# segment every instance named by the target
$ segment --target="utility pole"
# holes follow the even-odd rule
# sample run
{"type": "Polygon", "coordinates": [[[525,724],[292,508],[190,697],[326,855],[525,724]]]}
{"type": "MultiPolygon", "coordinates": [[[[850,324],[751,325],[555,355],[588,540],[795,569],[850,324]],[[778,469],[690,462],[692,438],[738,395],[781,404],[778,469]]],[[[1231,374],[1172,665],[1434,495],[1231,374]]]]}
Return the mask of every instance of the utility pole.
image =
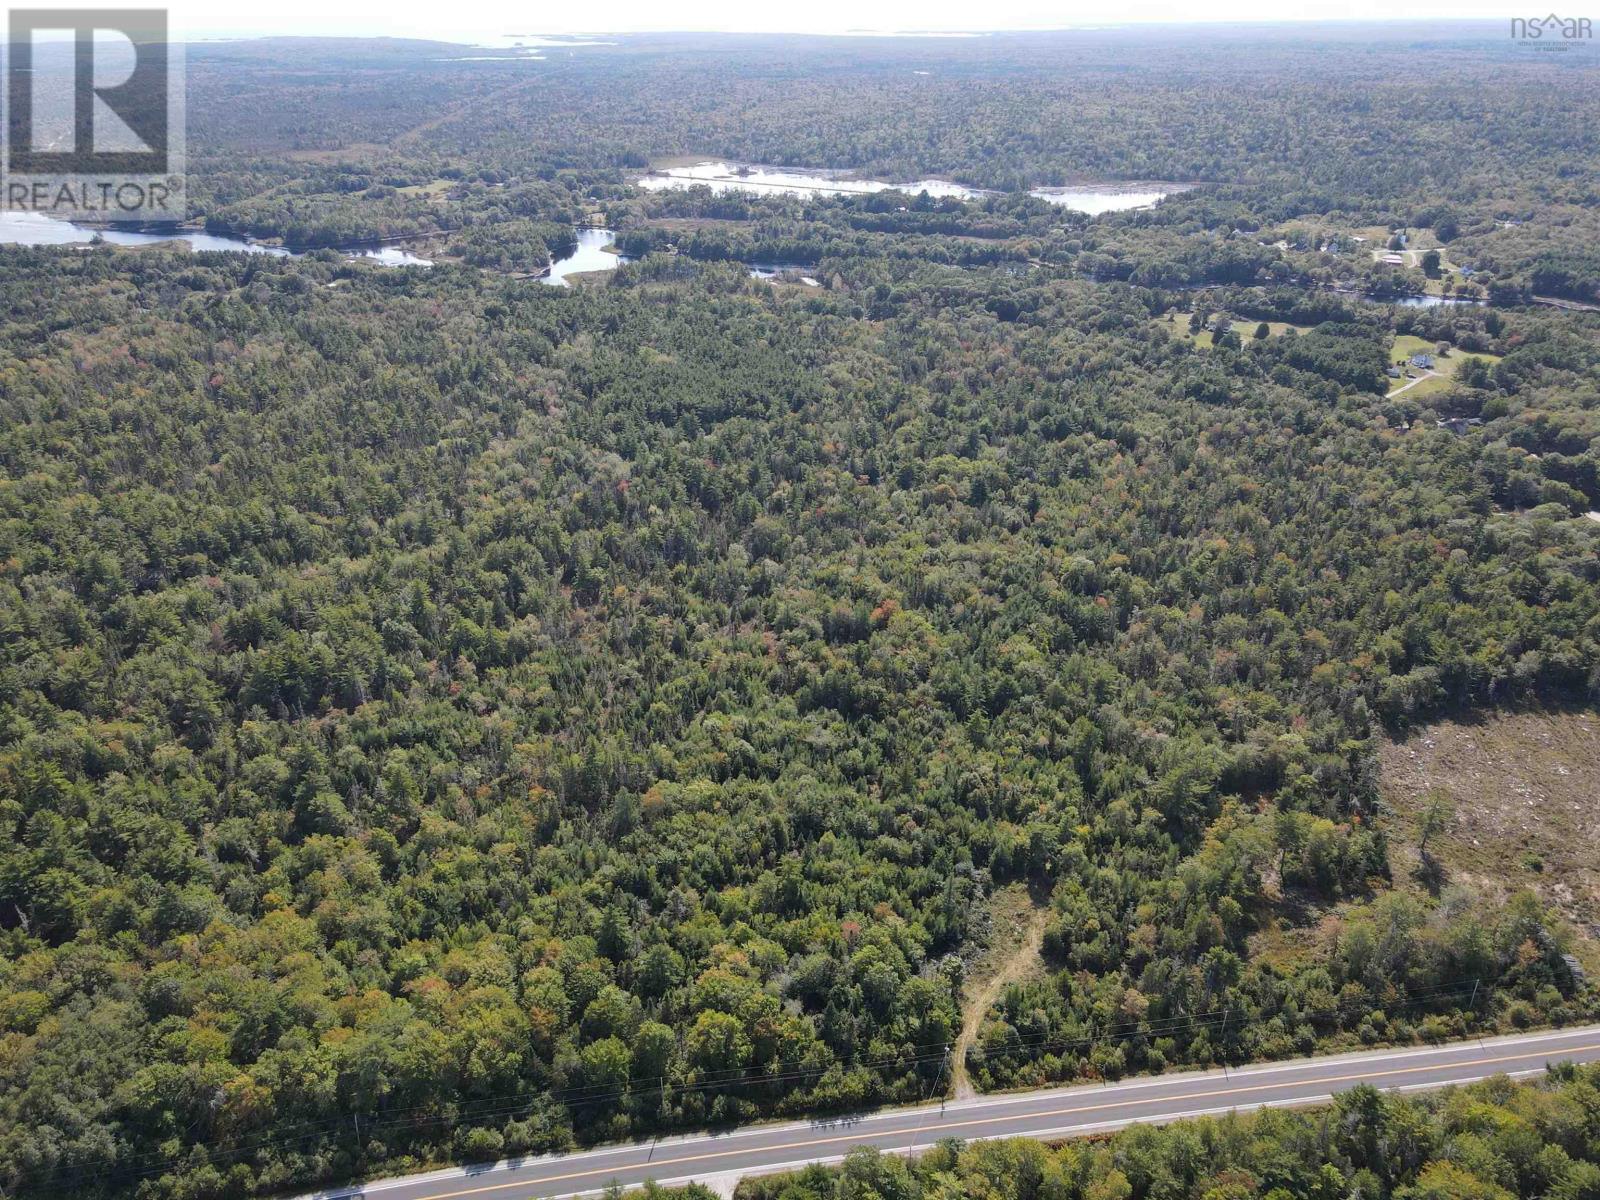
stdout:
{"type": "MultiPolygon", "coordinates": [[[[907,1162],[911,1163],[914,1153],[914,1149],[922,1127],[928,1114],[928,1108],[924,1108],[919,1118],[907,1147],[907,1162]]],[[[949,1061],[951,1048],[950,1044],[946,1042],[940,1062],[940,1067],[929,1093],[930,1099],[933,1090],[937,1089],[941,1082],[949,1061]]]]}
{"type": "Polygon", "coordinates": [[[1231,1014],[1231,1010],[1227,1008],[1225,1002],[1224,1013],[1224,1020],[1219,1038],[1219,1047],[1222,1057],[1222,1064],[1226,1077],[1228,1074],[1226,1040],[1229,1021],[1231,1014]]]}

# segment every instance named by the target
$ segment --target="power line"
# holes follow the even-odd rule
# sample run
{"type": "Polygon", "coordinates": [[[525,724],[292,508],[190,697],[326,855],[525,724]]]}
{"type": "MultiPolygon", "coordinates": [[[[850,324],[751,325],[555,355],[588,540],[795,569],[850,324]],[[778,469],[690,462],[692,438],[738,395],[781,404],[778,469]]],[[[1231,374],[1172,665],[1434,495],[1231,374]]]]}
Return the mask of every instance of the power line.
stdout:
{"type": "MultiPolygon", "coordinates": [[[[429,1105],[386,1114],[350,1113],[273,1129],[258,1135],[200,1147],[213,1166],[257,1151],[294,1149],[336,1134],[349,1121],[365,1116],[371,1137],[438,1127],[453,1128],[532,1111],[541,1104],[556,1104],[571,1108],[663,1094],[705,1094],[734,1089],[760,1090],[774,1085],[818,1078],[832,1070],[859,1071],[896,1067],[906,1071],[939,1061],[942,1079],[950,1047],[944,1042],[910,1046],[907,1053],[794,1069],[752,1075],[748,1070],[730,1070],[674,1084],[661,1080],[654,1086],[617,1088],[577,1087],[531,1095],[487,1097],[443,1111],[429,1105]]],[[[996,1049],[1000,1055],[1093,1049],[1096,1045],[1155,1039],[1189,1031],[1201,1032],[1226,1026],[1234,1009],[1225,1008],[1197,1014],[1114,1024],[1090,1033],[1069,1037],[1045,1035],[1008,1041],[996,1049]]],[[[110,1169],[85,1175],[82,1163],[58,1165],[47,1174],[45,1183],[69,1175],[75,1180],[137,1179],[160,1173],[188,1158],[151,1152],[124,1160],[98,1159],[110,1169]]],[[[1404,994],[1404,999],[1385,1005],[1390,1010],[1425,1006],[1471,990],[1475,1000],[1479,979],[1440,984],[1404,994]]],[[[1333,1010],[1343,1016],[1350,1006],[1340,1002],[1333,1010]]]]}

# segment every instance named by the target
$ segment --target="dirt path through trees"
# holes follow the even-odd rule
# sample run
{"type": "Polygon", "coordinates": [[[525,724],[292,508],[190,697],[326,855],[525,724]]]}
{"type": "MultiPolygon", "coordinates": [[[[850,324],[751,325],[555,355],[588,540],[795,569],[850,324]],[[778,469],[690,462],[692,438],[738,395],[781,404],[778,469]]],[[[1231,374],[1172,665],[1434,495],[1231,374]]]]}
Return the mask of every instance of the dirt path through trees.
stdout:
{"type": "Polygon", "coordinates": [[[1018,911],[1012,906],[1003,906],[996,914],[997,927],[992,948],[980,959],[967,988],[962,1008],[962,1028],[953,1048],[951,1068],[951,1095],[957,1099],[972,1097],[976,1093],[966,1069],[966,1055],[976,1040],[985,1016],[1009,984],[1022,980],[1039,967],[1043,937],[1050,913],[1049,906],[1029,903],[1018,911]],[[1009,917],[1017,922],[1010,931],[998,926],[1009,917]]]}

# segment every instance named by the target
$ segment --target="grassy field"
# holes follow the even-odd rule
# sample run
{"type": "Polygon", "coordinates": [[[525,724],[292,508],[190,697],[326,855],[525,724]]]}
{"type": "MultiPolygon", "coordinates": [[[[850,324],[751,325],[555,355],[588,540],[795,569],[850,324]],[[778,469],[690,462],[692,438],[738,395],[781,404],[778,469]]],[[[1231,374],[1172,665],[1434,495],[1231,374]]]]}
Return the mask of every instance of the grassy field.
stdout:
{"type": "Polygon", "coordinates": [[[1390,355],[1391,361],[1398,363],[1407,361],[1412,355],[1420,353],[1436,356],[1435,344],[1413,335],[1396,335],[1390,355]]]}
{"type": "Polygon", "coordinates": [[[438,199],[447,194],[450,190],[458,185],[458,181],[443,179],[435,179],[426,184],[405,186],[395,189],[399,194],[430,199],[438,199]]]}
{"type": "Polygon", "coordinates": [[[649,170],[657,172],[679,167],[691,166],[712,161],[727,161],[714,155],[700,154],[690,155],[680,154],[678,155],[664,155],[651,158],[649,162],[649,170]]]}
{"type": "MultiPolygon", "coordinates": [[[[1500,361],[1500,356],[1483,353],[1469,353],[1453,350],[1444,356],[1439,354],[1434,343],[1412,335],[1396,335],[1389,354],[1389,362],[1404,367],[1414,354],[1427,354],[1433,358],[1435,377],[1425,378],[1415,384],[1405,376],[1395,381],[1388,394],[1399,395],[1403,387],[1405,397],[1420,400],[1448,391],[1453,385],[1453,378],[1467,359],[1478,359],[1491,366],[1500,361]]],[[[1414,374],[1420,374],[1417,368],[1408,368],[1414,374]]]]}
{"type": "MultiPolygon", "coordinates": [[[[1210,349],[1214,344],[1214,336],[1209,329],[1192,334],[1188,325],[1190,314],[1186,312],[1175,312],[1156,319],[1156,324],[1167,329],[1172,336],[1189,342],[1199,348],[1210,349]]],[[[1246,318],[1232,318],[1232,324],[1243,342],[1251,341],[1260,321],[1246,318]]],[[[1268,321],[1271,336],[1280,336],[1292,328],[1302,334],[1309,331],[1310,326],[1299,326],[1279,321],[1268,321]]]]}
{"type": "Polygon", "coordinates": [[[649,223],[649,228],[657,228],[676,233],[691,234],[704,230],[720,229],[729,230],[741,228],[747,225],[747,221],[732,219],[700,217],[668,217],[652,219],[649,223]]]}
{"type": "Polygon", "coordinates": [[[1423,400],[1449,391],[1453,385],[1452,380],[1444,375],[1433,375],[1415,383],[1403,379],[1385,395],[1390,396],[1400,396],[1414,400],[1423,400]]]}
{"type": "Polygon", "coordinates": [[[1384,743],[1380,751],[1380,788],[1391,815],[1391,850],[1396,886],[1422,889],[1419,822],[1428,797],[1436,792],[1447,798],[1455,812],[1448,828],[1429,842],[1429,853],[1443,866],[1443,887],[1466,883],[1492,901],[1531,888],[1578,932],[1578,955],[1592,968],[1600,968],[1600,808],[1595,792],[1600,776],[1600,713],[1590,709],[1503,714],[1434,724],[1401,741],[1384,743]]]}

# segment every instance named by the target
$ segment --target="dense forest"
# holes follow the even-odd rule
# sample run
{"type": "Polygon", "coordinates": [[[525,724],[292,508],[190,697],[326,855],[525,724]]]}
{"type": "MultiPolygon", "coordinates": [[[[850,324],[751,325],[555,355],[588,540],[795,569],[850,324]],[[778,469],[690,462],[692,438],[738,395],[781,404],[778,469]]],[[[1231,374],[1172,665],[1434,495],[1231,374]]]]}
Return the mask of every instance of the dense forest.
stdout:
{"type": "MultiPolygon", "coordinates": [[[[1540,293],[1596,300],[1594,205],[1600,201],[1600,101],[1593,54],[1531,54],[1507,37],[1502,22],[1416,24],[1097,30],[945,40],[636,35],[575,49],[473,51],[440,43],[273,40],[194,46],[189,57],[200,212],[209,226],[312,245],[453,229],[486,216],[562,219],[599,207],[616,223],[637,223],[672,200],[627,186],[653,161],[684,155],[851,171],[892,182],[942,177],[993,191],[970,206],[984,238],[1020,221],[1035,234],[1064,229],[1051,248],[1064,254],[1083,222],[1026,196],[1030,188],[1083,181],[1166,180],[1210,184],[1152,211],[1108,218],[1091,238],[1146,270],[1139,282],[1269,282],[1277,254],[1215,241],[1289,225],[1284,272],[1393,286],[1362,254],[1317,255],[1323,241],[1300,242],[1295,231],[1387,225],[1427,227],[1506,298],[1540,293]]],[[[801,216],[807,204],[723,200],[728,207],[801,216]]]]}
{"type": "Polygon", "coordinates": [[[1600,1194],[1600,1079],[1593,1068],[1562,1068],[1536,1085],[1497,1080],[1435,1096],[1403,1097],[1362,1086],[1337,1098],[1332,1108],[1310,1114],[1279,1111],[1130,1130],[1101,1141],[1048,1148],[1025,1140],[942,1144],[914,1163],[868,1151],[855,1151],[840,1169],[811,1168],[799,1175],[744,1181],[736,1200],[1253,1200],[1346,1200],[1535,1200],[1586,1200],[1600,1194]]]}
{"type": "MultiPolygon", "coordinates": [[[[299,256],[0,248],[0,1187],[9,1195],[228,1197],[669,1129],[920,1099],[941,1087],[984,902],[1023,882],[1047,898],[1046,975],[1003,995],[969,1061],[981,1086],[1015,1086],[1560,1022],[1596,1011],[1569,959],[1578,935],[1529,895],[1488,907],[1460,880],[1396,887],[1375,742],[1441,712],[1600,698],[1600,317],[1523,304],[1535,292],[1591,294],[1589,251],[1549,215],[1595,204],[1594,123],[1539,124],[1552,89],[1587,112],[1593,73],[1439,36],[1441,74],[1347,90],[1317,53],[1220,34],[1206,74],[1156,34],[1131,89],[1076,109],[1138,45],[1096,69],[1055,38],[978,40],[943,59],[959,86],[918,77],[930,50],[891,39],[812,78],[760,42],[644,39],[540,62],[442,63],[437,44],[296,44],[239,43],[195,48],[191,102],[206,223],[319,248],[299,256]],[[688,151],[966,179],[1003,195],[754,199],[632,187],[652,156],[688,151]],[[1483,304],[1392,307],[1360,227],[1479,262],[1483,304]],[[1084,171],[1212,181],[1149,210],[1089,218],[1024,194],[1084,171]],[[531,279],[597,216],[635,260],[572,289],[531,279]],[[438,267],[387,271],[325,247],[400,234],[434,239],[438,267]],[[1434,388],[1391,391],[1396,347],[1419,345],[1451,365],[1434,388]],[[746,261],[806,263],[817,287],[750,279],[746,261]],[[685,84],[707,69],[729,70],[727,90],[685,84]]],[[[966,1195],[990,1156],[1105,1200],[1195,1187],[1133,1176],[1109,1150],[953,1149],[863,1195],[966,1195]]],[[[1272,1176],[1245,1126],[1148,1135],[1172,1159],[1213,1137],[1269,1192],[1347,1194],[1308,1165],[1322,1117],[1259,1118],[1293,1150],[1272,1176]]],[[[1423,1186],[1352,1152],[1329,1168],[1383,1175],[1368,1197],[1423,1186]]],[[[1400,1114],[1439,1145],[1465,1136],[1420,1102],[1400,1114]]],[[[1471,1161],[1490,1195],[1538,1186],[1471,1161]]]]}

